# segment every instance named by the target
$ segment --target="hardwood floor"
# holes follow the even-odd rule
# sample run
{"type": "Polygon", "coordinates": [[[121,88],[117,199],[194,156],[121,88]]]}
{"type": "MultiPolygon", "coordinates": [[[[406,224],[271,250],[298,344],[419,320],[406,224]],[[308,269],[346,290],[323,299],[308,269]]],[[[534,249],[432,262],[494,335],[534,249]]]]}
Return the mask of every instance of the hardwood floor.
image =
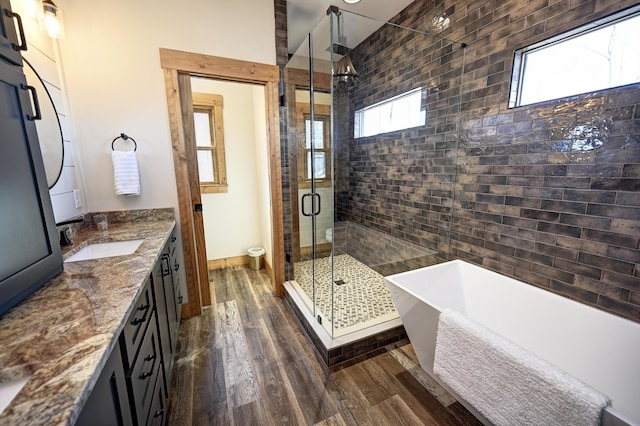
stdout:
{"type": "Polygon", "coordinates": [[[167,414],[168,425],[452,425],[480,425],[478,421],[419,367],[412,346],[405,340],[328,370],[323,364],[310,341],[283,299],[272,296],[268,275],[263,271],[252,271],[244,266],[210,272],[212,306],[204,310],[201,316],[187,319],[181,325],[167,414]]]}

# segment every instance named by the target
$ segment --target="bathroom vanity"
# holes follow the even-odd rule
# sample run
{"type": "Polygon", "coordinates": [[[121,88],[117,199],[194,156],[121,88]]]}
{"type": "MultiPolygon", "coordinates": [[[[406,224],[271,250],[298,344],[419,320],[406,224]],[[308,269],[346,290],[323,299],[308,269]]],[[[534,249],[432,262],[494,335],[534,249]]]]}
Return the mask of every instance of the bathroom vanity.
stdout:
{"type": "Polygon", "coordinates": [[[24,385],[0,415],[0,425],[75,424],[163,424],[165,403],[168,396],[179,324],[181,303],[178,260],[175,235],[175,222],[172,208],[114,213],[110,218],[109,235],[106,239],[95,227],[83,228],[73,239],[73,246],[63,249],[65,260],[88,244],[116,241],[143,240],[134,253],[64,263],[64,272],[0,318],[0,384],[22,380],[24,385]]]}

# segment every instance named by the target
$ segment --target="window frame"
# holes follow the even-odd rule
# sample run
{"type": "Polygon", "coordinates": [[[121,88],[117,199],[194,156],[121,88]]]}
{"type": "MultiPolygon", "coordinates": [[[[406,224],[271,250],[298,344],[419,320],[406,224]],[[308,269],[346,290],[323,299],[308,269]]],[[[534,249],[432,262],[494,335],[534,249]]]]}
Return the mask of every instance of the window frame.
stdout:
{"type": "MultiPolygon", "coordinates": [[[[306,148],[306,119],[310,117],[310,104],[306,103],[296,103],[296,109],[298,136],[298,186],[301,188],[311,188],[311,180],[309,177],[309,164],[307,160],[308,154],[311,150],[306,148]]],[[[317,104],[314,107],[314,115],[315,121],[324,121],[324,132],[323,143],[324,147],[321,149],[314,149],[315,152],[325,152],[325,178],[315,180],[317,187],[331,186],[331,105],[317,104]]]]}
{"type": "MultiPolygon", "coordinates": [[[[513,68],[510,89],[508,107],[513,108],[521,107],[554,101],[566,98],[596,92],[592,91],[568,95],[564,95],[554,98],[523,104],[521,103],[522,89],[525,70],[525,56],[529,53],[546,48],[597,30],[604,27],[635,17],[640,16],[640,4],[625,9],[570,30],[527,46],[514,50],[513,68]]],[[[597,91],[615,89],[629,84],[612,86],[595,90],[597,91]]]]}
{"type": "Polygon", "coordinates": [[[203,151],[210,151],[216,180],[209,182],[200,181],[200,185],[201,193],[227,193],[228,189],[224,140],[223,117],[222,113],[223,103],[223,95],[206,93],[199,93],[193,92],[192,96],[193,112],[207,113],[209,117],[210,132],[212,141],[212,146],[197,146],[195,139],[193,144],[196,144],[196,154],[203,151]]]}

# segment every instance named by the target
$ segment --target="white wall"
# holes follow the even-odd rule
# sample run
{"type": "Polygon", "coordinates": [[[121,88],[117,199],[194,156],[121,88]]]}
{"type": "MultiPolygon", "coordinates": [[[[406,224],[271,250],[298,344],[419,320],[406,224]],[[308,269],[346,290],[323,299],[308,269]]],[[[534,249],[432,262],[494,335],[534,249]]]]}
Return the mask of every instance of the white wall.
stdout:
{"type": "Polygon", "coordinates": [[[219,94],[223,96],[223,125],[228,189],[228,193],[202,194],[203,214],[207,255],[207,259],[211,260],[246,255],[248,247],[263,246],[267,251],[265,258],[271,264],[270,202],[269,185],[267,170],[266,106],[263,86],[237,83],[196,78],[192,78],[192,92],[219,94]]]}
{"type": "Polygon", "coordinates": [[[65,75],[74,122],[86,195],[88,211],[172,207],[178,208],[163,74],[159,60],[159,48],[163,47],[270,64],[275,64],[274,16],[272,0],[194,0],[183,2],[164,0],[151,1],[103,0],[58,0],[58,4],[64,12],[66,38],[60,43],[65,75]],[[110,156],[111,141],[123,131],[137,141],[142,195],[135,197],[115,196],[110,156]]]}
{"type": "Polygon", "coordinates": [[[269,265],[273,265],[272,258],[272,218],[271,214],[272,210],[272,205],[270,185],[269,164],[270,155],[268,149],[266,118],[266,102],[264,88],[259,86],[254,86],[254,120],[255,124],[256,162],[257,179],[256,186],[258,193],[258,202],[260,214],[260,225],[262,246],[266,249],[265,258],[269,265]]]}
{"type": "MultiPolygon", "coordinates": [[[[73,190],[83,191],[77,175],[77,170],[75,166],[77,154],[71,140],[68,112],[64,101],[65,95],[61,77],[58,70],[59,58],[57,44],[40,30],[36,19],[29,16],[20,0],[11,0],[11,9],[22,17],[28,48],[23,54],[23,58],[29,62],[35,71],[43,81],[50,95],[59,118],[63,136],[64,156],[62,172],[58,181],[50,190],[52,205],[56,223],[87,212],[85,207],[76,208],[73,196],[73,190]]],[[[45,93],[38,93],[39,98],[44,102],[45,93]]]]}

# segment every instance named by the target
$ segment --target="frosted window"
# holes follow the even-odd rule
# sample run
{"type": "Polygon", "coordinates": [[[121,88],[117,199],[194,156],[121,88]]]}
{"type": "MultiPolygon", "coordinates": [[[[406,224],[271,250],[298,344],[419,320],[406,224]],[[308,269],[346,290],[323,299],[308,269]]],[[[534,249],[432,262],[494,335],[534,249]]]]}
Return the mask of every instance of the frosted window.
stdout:
{"type": "Polygon", "coordinates": [[[210,119],[210,115],[205,112],[194,112],[194,117],[195,137],[197,146],[212,146],[211,130],[210,119]]]}
{"type": "Polygon", "coordinates": [[[200,182],[215,182],[215,178],[213,162],[213,157],[211,151],[198,151],[197,153],[200,182]]]}
{"type": "MultiPolygon", "coordinates": [[[[314,152],[314,173],[316,179],[324,179],[327,177],[326,172],[326,168],[325,153],[323,152],[314,152]]],[[[307,164],[311,165],[311,152],[307,152],[307,164]]],[[[307,173],[307,177],[310,181],[311,177],[311,167],[308,167],[307,173]]]]}
{"type": "Polygon", "coordinates": [[[640,17],[637,6],[632,16],[625,10],[626,16],[616,15],[532,46],[516,51],[516,64],[512,86],[510,106],[520,106],[640,82],[640,57],[637,44],[640,39],[640,17]]]}
{"type": "MultiPolygon", "coordinates": [[[[324,122],[322,121],[315,120],[313,129],[314,149],[324,149],[324,122]]],[[[306,134],[306,148],[311,149],[311,120],[305,120],[306,134]]]]}
{"type": "Polygon", "coordinates": [[[355,114],[354,136],[357,138],[370,136],[425,125],[426,121],[426,111],[422,107],[423,90],[419,88],[357,111],[355,114]]]}

